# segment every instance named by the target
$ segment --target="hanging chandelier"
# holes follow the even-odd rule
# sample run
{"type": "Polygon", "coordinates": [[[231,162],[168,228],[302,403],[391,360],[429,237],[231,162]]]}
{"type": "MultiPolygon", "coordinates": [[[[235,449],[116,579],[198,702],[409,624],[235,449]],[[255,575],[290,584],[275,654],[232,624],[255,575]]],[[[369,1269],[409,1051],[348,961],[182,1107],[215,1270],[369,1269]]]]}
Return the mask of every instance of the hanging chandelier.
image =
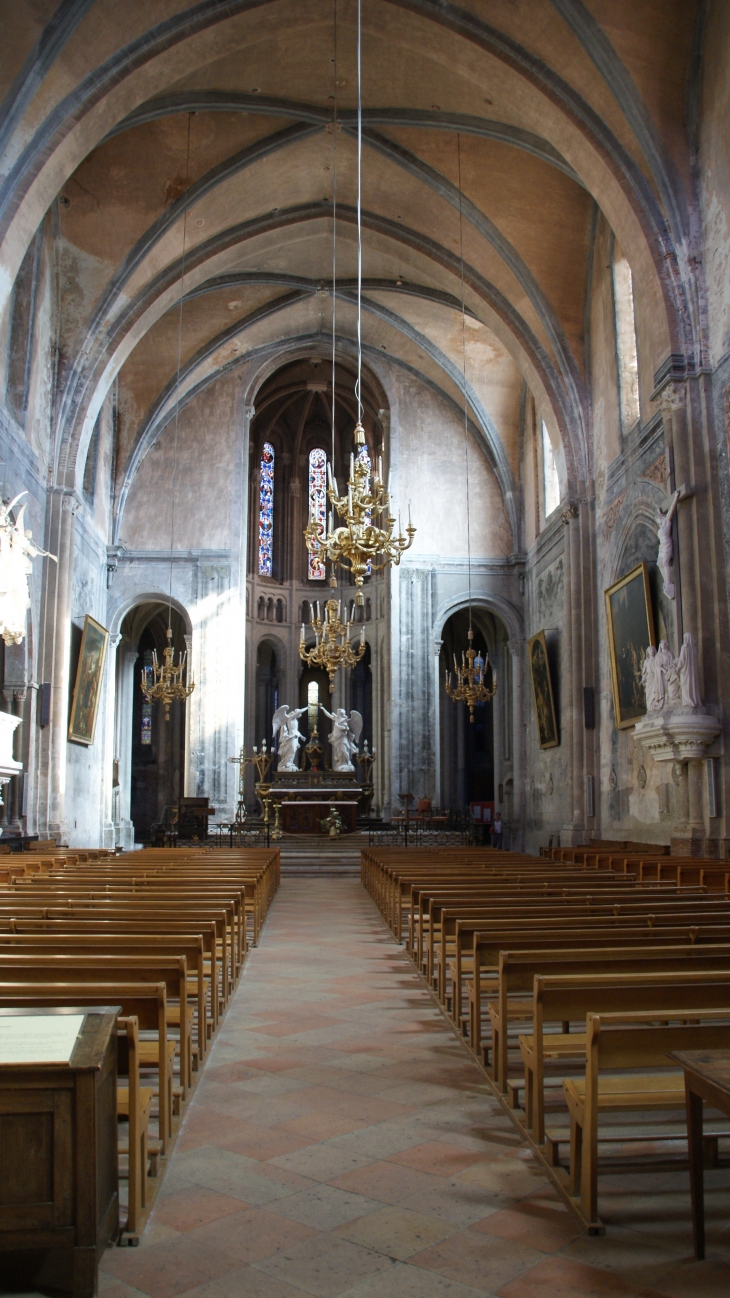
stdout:
{"type": "Polygon", "coordinates": [[[175,666],[175,653],[172,642],[172,628],[167,626],[167,645],[163,652],[164,661],[162,665],[158,663],[156,648],[152,655],[152,665],[142,667],[141,689],[146,702],[151,703],[159,700],[165,706],[165,720],[169,721],[171,703],[178,701],[185,701],[192,693],[195,687],[194,680],[188,685],[183,680],[187,657],[186,651],[181,654],[179,663],[175,666]]]}
{"type": "Polygon", "coordinates": [[[315,633],[315,646],[307,650],[305,642],[305,624],[301,626],[299,650],[300,657],[307,665],[322,667],[328,673],[330,694],[334,693],[334,677],[339,668],[352,668],[362,659],[366,648],[364,626],[361,631],[359,644],[353,645],[351,638],[352,632],[352,618],[341,621],[341,602],[332,597],[326,601],[324,618],[320,616],[319,602],[314,606],[310,601],[311,623],[315,633]]]}
{"type": "MultiPolygon", "coordinates": [[[[399,523],[398,534],[394,533],[396,519],[390,512],[390,495],[383,483],[381,457],[375,474],[371,470],[362,420],[364,412],[361,394],[362,346],[361,323],[362,273],[361,169],[362,149],[361,43],[361,0],[358,0],[357,11],[357,379],[355,389],[358,413],[354,436],[355,452],[350,458],[350,470],[346,495],[340,496],[338,484],[329,462],[327,495],[334,510],[329,511],[327,524],[316,517],[311,506],[309,520],[304,534],[308,552],[330,562],[332,569],[330,584],[336,586],[335,568],[350,570],[356,587],[356,604],[361,608],[364,603],[362,588],[365,576],[393,565],[398,567],[402,555],[412,544],[416,531],[409,520],[404,534],[399,523]],[[334,527],[334,511],[342,521],[340,526],[334,527]]],[[[336,226],[336,162],[337,102],[335,89],[333,131],[335,143],[333,222],[334,237],[333,250],[333,458],[334,454],[335,272],[336,226]]],[[[335,85],[337,51],[335,30],[335,85]]]]}
{"type": "Polygon", "coordinates": [[[329,511],[327,528],[311,512],[305,535],[308,550],[325,558],[332,566],[350,569],[356,588],[356,605],[364,605],[362,589],[365,576],[391,565],[398,566],[402,555],[412,544],[416,529],[409,520],[404,533],[399,524],[398,534],[394,534],[396,519],[390,512],[390,496],[383,483],[382,462],[379,456],[377,471],[371,474],[368,460],[358,452],[366,446],[363,426],[359,421],[355,430],[356,453],[350,456],[350,474],[345,495],[340,496],[338,483],[328,462],[328,497],[342,523],[335,527],[334,511],[329,511]]]}
{"type": "MultiPolygon", "coordinates": [[[[180,383],[183,325],[184,281],[186,258],[186,242],[188,207],[187,189],[183,213],[182,246],[177,349],[177,367],[171,495],[169,586],[169,602],[167,636],[167,644],[163,651],[163,664],[159,665],[156,648],[152,652],[152,665],[142,667],[141,690],[146,703],[161,701],[165,709],[165,720],[169,721],[171,703],[185,701],[195,689],[195,682],[185,683],[184,678],[188,651],[182,652],[179,661],[176,665],[171,625],[172,613],[173,556],[174,552],[177,455],[180,400],[180,383]]],[[[188,117],[185,172],[186,186],[189,186],[191,113],[188,117]]]]}
{"type": "Polygon", "coordinates": [[[464,398],[464,435],[468,571],[468,610],[469,614],[468,645],[466,652],[462,651],[462,660],[459,666],[455,652],[453,656],[456,683],[452,685],[451,673],[445,669],[445,689],[449,697],[468,706],[470,723],[474,723],[474,707],[489,702],[495,696],[497,685],[496,674],[493,668],[491,687],[485,683],[489,659],[473,648],[471,574],[470,493],[468,446],[468,419],[466,373],[465,311],[463,233],[460,144],[460,135],[457,131],[458,182],[459,192],[459,221],[461,280],[463,394],[464,398]]]}
{"type": "Polygon", "coordinates": [[[492,668],[492,684],[490,688],[485,682],[486,672],[489,665],[488,654],[486,660],[473,646],[474,633],[470,624],[468,632],[469,646],[466,653],[462,652],[462,662],[459,666],[455,653],[453,656],[456,684],[452,685],[452,674],[447,668],[445,672],[445,688],[448,695],[456,702],[464,702],[469,707],[470,722],[474,723],[474,709],[476,705],[489,702],[493,698],[497,688],[496,675],[492,668]]]}

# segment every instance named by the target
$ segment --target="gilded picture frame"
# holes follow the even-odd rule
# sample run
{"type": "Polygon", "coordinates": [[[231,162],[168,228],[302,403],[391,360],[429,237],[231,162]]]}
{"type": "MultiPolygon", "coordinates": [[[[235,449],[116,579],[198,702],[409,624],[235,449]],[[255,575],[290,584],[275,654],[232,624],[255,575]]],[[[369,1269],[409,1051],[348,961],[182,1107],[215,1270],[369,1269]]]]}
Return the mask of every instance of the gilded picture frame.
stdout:
{"type": "Polygon", "coordinates": [[[85,618],[71,707],[68,736],[70,741],[88,746],[93,745],[101,695],[101,691],[109,634],[107,630],[87,614],[85,618]]]}
{"type": "Polygon", "coordinates": [[[545,632],[542,630],[528,640],[528,653],[536,715],[539,744],[542,750],[560,745],[560,739],[545,632]]]}
{"type": "Polygon", "coordinates": [[[641,674],[647,646],[656,644],[648,566],[644,561],[604,591],[605,599],[615,724],[618,729],[630,728],[647,713],[641,674]]]}

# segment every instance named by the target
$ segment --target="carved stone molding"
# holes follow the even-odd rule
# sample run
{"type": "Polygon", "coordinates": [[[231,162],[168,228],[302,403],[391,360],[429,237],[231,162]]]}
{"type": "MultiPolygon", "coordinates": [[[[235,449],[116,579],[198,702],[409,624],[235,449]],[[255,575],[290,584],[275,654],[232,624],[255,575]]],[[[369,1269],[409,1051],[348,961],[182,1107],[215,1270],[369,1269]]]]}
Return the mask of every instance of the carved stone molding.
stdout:
{"type": "Polygon", "coordinates": [[[720,733],[721,727],[716,717],[705,710],[680,706],[673,708],[666,708],[660,712],[651,712],[635,725],[634,736],[651,754],[657,762],[683,762],[702,759],[706,749],[720,733]]]}
{"type": "Polygon", "coordinates": [[[560,516],[563,524],[568,525],[572,519],[577,518],[579,514],[580,502],[576,501],[570,501],[560,510],[560,516]]]}
{"type": "Polygon", "coordinates": [[[641,477],[646,480],[652,481],[664,489],[666,485],[667,473],[665,455],[663,454],[651,465],[641,473],[641,477]]]}
{"type": "Polygon", "coordinates": [[[651,399],[657,405],[663,414],[685,408],[687,396],[686,382],[673,380],[666,383],[659,392],[653,395],[651,399]]]}
{"type": "Polygon", "coordinates": [[[608,507],[603,516],[601,523],[601,531],[604,542],[607,541],[614,529],[619,514],[625,498],[625,491],[613,501],[608,507]]]}

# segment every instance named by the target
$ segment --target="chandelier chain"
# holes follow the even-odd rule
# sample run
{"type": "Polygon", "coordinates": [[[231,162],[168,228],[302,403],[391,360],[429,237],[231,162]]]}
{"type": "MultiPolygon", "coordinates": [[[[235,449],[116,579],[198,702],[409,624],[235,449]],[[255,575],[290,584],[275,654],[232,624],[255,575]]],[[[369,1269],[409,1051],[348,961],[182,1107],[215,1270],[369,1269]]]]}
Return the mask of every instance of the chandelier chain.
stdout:
{"type": "Polygon", "coordinates": [[[465,288],[463,234],[462,175],[461,166],[460,133],[457,132],[458,185],[459,197],[459,226],[462,328],[462,369],[464,412],[464,438],[465,458],[467,543],[468,557],[468,592],[469,628],[472,629],[472,597],[471,562],[470,505],[469,456],[468,435],[468,414],[466,372],[465,307],[465,288]]]}
{"type": "Polygon", "coordinates": [[[338,51],[337,0],[333,0],[334,12],[333,105],[333,241],[332,264],[332,406],[331,411],[332,469],[335,473],[335,436],[336,366],[336,293],[337,271],[337,141],[338,119],[338,89],[337,85],[338,63],[338,51]]]}
{"type": "Polygon", "coordinates": [[[358,423],[362,423],[363,411],[361,379],[362,358],[361,313],[362,267],[361,183],[362,135],[361,46],[361,0],[358,0],[357,7],[357,354],[357,374],[356,395],[358,410],[358,423]]]}
{"type": "Polygon", "coordinates": [[[173,563],[175,516],[175,501],[178,435],[180,400],[180,382],[183,324],[185,264],[187,247],[187,227],[190,153],[192,113],[188,112],[185,172],[185,195],[183,213],[182,247],[177,349],[176,396],[174,426],[173,463],[171,483],[171,512],[168,623],[171,627],[173,563]]]}

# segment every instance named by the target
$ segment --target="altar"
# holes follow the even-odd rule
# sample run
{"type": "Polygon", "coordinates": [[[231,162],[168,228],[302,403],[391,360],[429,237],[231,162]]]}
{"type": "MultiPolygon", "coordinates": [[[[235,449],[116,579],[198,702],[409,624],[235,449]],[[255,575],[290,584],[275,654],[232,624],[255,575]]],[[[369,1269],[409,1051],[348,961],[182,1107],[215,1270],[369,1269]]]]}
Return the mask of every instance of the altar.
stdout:
{"type": "Polygon", "coordinates": [[[330,807],[335,806],[340,817],[343,833],[355,833],[357,828],[358,802],[341,800],[331,801],[299,799],[295,801],[285,801],[281,803],[283,832],[297,834],[323,834],[322,821],[327,817],[330,807]]]}
{"type": "Polygon", "coordinates": [[[298,832],[321,833],[320,821],[325,818],[331,805],[336,805],[343,819],[343,826],[347,832],[355,832],[357,815],[366,814],[367,793],[352,772],[308,770],[303,771],[277,771],[270,786],[268,796],[272,804],[281,806],[282,826],[284,832],[298,832]],[[311,810],[309,817],[312,826],[306,830],[299,825],[304,823],[301,816],[293,816],[290,808],[304,802],[311,810]],[[344,813],[343,806],[353,807],[351,812],[344,813]],[[290,828],[295,818],[297,822],[297,829],[290,828]]]}

